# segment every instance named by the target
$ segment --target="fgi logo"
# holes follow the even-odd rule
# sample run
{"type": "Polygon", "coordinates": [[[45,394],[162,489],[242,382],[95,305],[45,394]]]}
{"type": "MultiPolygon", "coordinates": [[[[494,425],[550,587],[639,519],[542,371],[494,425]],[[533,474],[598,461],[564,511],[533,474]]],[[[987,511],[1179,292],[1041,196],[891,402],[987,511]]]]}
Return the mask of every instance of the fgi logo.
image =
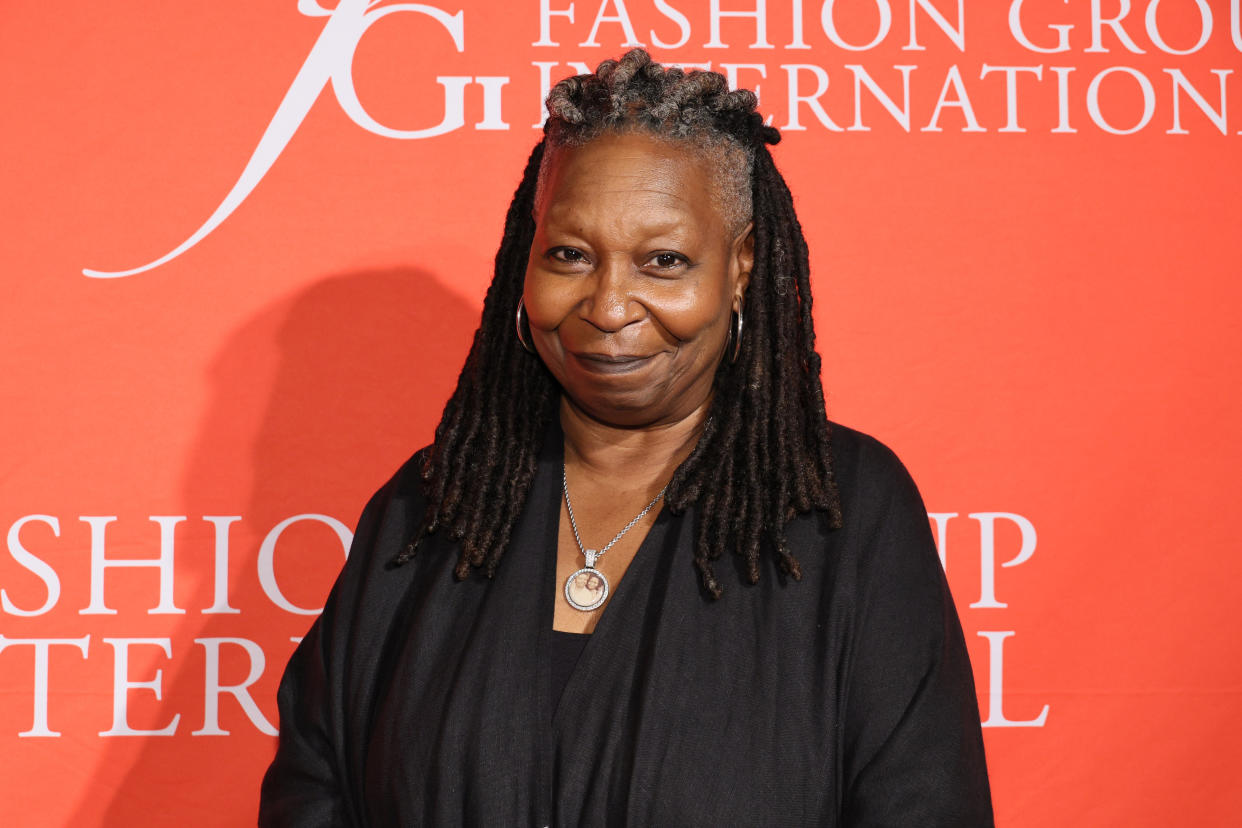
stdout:
{"type": "Polygon", "coordinates": [[[326,9],[316,0],[298,0],[297,9],[302,15],[328,18],[320,35],[289,88],[237,181],[210,217],[185,241],[163,256],[139,267],[120,271],[83,270],[84,275],[95,278],[126,277],[154,269],[182,255],[208,236],[242,204],[277,160],[323,90],[330,83],[337,102],[354,123],[375,134],[396,139],[419,139],[441,135],[465,126],[464,99],[466,87],[477,82],[483,89],[483,117],[474,127],[483,130],[503,130],[509,127],[501,118],[501,91],[509,77],[436,76],[444,94],[444,114],[439,124],[419,129],[395,129],[377,122],[362,105],[355,90],[352,72],[353,58],[360,39],[378,20],[397,13],[416,13],[433,19],[449,34],[458,53],[465,51],[464,11],[451,15],[436,7],[415,3],[382,4],[382,0],[340,0],[334,9],[326,9]]]}

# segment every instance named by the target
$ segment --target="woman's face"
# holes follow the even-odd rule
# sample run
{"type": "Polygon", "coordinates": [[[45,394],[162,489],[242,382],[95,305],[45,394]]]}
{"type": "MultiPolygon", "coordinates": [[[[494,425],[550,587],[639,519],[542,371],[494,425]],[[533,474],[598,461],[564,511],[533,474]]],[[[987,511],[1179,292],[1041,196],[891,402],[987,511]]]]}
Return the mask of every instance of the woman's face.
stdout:
{"type": "Polygon", "coordinates": [[[715,203],[711,168],[688,150],[641,134],[605,135],[581,147],[559,150],[547,171],[525,278],[524,297],[534,346],[573,404],[595,419],[627,427],[680,421],[705,403],[710,396],[714,372],[724,352],[733,309],[740,308],[754,258],[750,224],[739,233],[731,233],[715,203]]]}

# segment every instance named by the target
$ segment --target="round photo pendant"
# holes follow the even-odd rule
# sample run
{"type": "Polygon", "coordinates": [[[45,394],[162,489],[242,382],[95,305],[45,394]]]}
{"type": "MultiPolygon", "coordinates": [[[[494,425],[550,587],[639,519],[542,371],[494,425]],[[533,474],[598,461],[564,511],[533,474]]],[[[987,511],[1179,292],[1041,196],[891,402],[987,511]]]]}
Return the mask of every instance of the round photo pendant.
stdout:
{"type": "Polygon", "coordinates": [[[605,603],[609,593],[609,584],[603,572],[591,567],[584,567],[574,572],[566,579],[564,591],[567,602],[575,609],[586,612],[596,610],[605,603]]]}

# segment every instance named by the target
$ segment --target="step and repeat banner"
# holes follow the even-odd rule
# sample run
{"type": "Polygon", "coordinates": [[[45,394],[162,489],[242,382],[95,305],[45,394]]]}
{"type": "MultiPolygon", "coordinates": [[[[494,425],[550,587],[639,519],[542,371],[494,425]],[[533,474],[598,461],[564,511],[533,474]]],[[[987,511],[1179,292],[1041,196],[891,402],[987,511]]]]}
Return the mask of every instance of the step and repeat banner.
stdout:
{"type": "Polygon", "coordinates": [[[1238,644],[1242,570],[1233,528],[1242,471],[1242,15],[1238,0],[526,0],[164,2],[66,0],[1,8],[0,325],[0,823],[12,826],[228,826],[252,823],[278,726],[274,695],[283,665],[323,604],[365,500],[431,434],[471,340],[509,201],[542,121],[548,86],[640,44],[662,62],[715,69],[760,95],[762,110],[785,137],[773,153],[790,184],[809,243],[830,416],[892,445],[919,481],[971,648],[999,825],[1224,826],[1242,810],[1242,660],[1238,644]]]}

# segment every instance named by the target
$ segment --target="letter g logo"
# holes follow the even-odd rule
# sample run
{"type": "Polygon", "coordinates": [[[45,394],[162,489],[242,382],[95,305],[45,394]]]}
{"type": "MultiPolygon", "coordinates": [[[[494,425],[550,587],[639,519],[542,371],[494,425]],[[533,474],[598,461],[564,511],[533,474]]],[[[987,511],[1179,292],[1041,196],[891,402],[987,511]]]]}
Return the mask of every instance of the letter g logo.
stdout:
{"type": "MultiPolygon", "coordinates": [[[[408,12],[428,16],[448,32],[458,53],[465,51],[464,11],[451,15],[436,7],[415,3],[382,4],[382,0],[340,0],[334,9],[326,9],[316,0],[298,0],[297,9],[302,15],[328,18],[320,35],[289,88],[238,179],[215,211],[192,235],[169,253],[140,267],[119,271],[83,270],[84,275],[95,278],[121,278],[151,270],[173,260],[196,245],[224,221],[245,200],[277,160],[329,80],[341,109],[359,126],[375,134],[396,139],[420,139],[444,134],[464,126],[464,88],[473,80],[467,76],[436,77],[444,92],[444,116],[438,124],[424,128],[399,130],[380,124],[367,112],[356,94],[351,66],[360,39],[375,22],[395,13],[408,12]]],[[[499,87],[506,78],[479,78],[488,94],[489,114],[479,128],[505,128],[497,115],[499,87]]]]}

